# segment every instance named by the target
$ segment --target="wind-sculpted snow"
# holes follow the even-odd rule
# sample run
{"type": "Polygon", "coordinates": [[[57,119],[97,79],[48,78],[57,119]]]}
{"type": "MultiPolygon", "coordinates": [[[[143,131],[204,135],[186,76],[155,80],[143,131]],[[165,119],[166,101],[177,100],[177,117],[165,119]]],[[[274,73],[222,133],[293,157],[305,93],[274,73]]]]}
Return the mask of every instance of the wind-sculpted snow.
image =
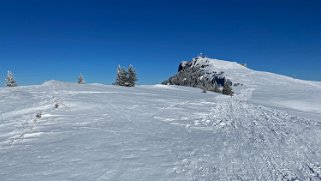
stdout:
{"type": "MultiPolygon", "coordinates": [[[[141,86],[134,88],[98,85],[81,85],[51,81],[39,86],[31,86],[0,89],[0,180],[143,180],[321,180],[321,121],[313,116],[300,117],[301,113],[272,103],[263,104],[256,96],[257,87],[245,86],[239,89],[234,97],[211,93],[203,94],[200,89],[165,85],[141,86]],[[36,117],[36,113],[41,113],[41,117],[36,117]],[[54,104],[60,104],[57,109],[54,104]]],[[[307,100],[299,97],[298,102],[307,100]]]]}

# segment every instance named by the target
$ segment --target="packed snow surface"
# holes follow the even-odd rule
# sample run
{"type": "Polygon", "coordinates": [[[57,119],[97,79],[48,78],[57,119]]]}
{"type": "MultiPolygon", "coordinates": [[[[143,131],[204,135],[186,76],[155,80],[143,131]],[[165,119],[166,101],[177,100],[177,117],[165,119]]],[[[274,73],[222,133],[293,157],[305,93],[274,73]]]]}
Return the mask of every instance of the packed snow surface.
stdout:
{"type": "Polygon", "coordinates": [[[304,81],[269,73],[253,71],[235,63],[225,62],[228,66],[224,67],[224,61],[211,60],[213,66],[223,70],[232,81],[242,82],[244,86],[234,87],[236,94],[232,97],[214,93],[203,94],[200,89],[174,86],[159,85],[141,86],[130,88],[97,84],[87,85],[49,81],[42,85],[0,89],[0,180],[110,180],[279,180],[321,180],[321,83],[304,81]],[[40,118],[35,116],[41,114],[40,118]]]}

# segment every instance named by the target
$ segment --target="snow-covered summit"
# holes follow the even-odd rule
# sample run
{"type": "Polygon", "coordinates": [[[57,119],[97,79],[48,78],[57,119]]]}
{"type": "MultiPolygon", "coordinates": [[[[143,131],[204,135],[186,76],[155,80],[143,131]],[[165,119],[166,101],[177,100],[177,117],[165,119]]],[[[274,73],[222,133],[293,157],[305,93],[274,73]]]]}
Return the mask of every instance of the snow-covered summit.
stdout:
{"type": "Polygon", "coordinates": [[[190,61],[184,61],[180,63],[178,70],[179,71],[189,68],[198,68],[205,73],[205,76],[209,78],[212,77],[217,77],[222,78],[227,77],[227,79],[230,79],[230,75],[231,73],[231,78],[233,78],[232,74],[238,73],[247,74],[251,72],[251,70],[240,64],[236,62],[226,61],[225,60],[213,59],[205,57],[197,57],[195,58],[194,58],[190,61]]]}
{"type": "Polygon", "coordinates": [[[263,84],[269,85],[270,84],[278,85],[291,84],[302,84],[314,86],[319,86],[321,82],[306,81],[298,79],[284,75],[281,75],[269,72],[259,71],[248,68],[244,64],[233,61],[229,61],[216,59],[205,57],[197,57],[189,61],[184,61],[179,64],[178,72],[186,67],[199,67],[208,74],[220,72],[224,72],[224,75],[233,82],[239,82],[243,83],[248,86],[259,86],[263,84]]]}
{"type": "Polygon", "coordinates": [[[205,67],[209,67],[209,69],[214,69],[217,71],[221,71],[228,70],[233,69],[231,70],[243,69],[247,69],[247,68],[239,63],[235,62],[222,60],[209,58],[205,57],[205,58],[200,57],[196,57],[195,59],[194,57],[190,63],[193,66],[205,67]]]}
{"type": "MultiPolygon", "coordinates": [[[[163,82],[161,83],[163,84],[174,85],[180,85],[194,87],[215,87],[219,86],[221,87],[226,83],[224,82],[228,82],[228,84],[233,84],[226,77],[225,72],[220,70],[222,68],[215,66],[216,60],[203,57],[199,57],[195,58],[190,61],[184,61],[179,64],[178,70],[177,74],[176,74],[163,82]]],[[[232,62],[230,66],[231,67],[235,66],[232,62]]],[[[217,62],[223,64],[222,60],[221,63],[218,59],[217,62]]],[[[220,66],[223,67],[225,66],[220,66]]]]}

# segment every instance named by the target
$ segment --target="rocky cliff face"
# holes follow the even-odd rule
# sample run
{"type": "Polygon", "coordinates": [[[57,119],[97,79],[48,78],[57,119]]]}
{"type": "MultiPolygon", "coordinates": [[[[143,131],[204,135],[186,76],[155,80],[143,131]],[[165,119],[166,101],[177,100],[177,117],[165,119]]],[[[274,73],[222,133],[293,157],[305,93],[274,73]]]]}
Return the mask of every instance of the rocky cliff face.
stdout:
{"type": "Polygon", "coordinates": [[[196,57],[198,58],[193,58],[192,61],[184,61],[179,64],[178,70],[177,74],[162,82],[162,84],[171,85],[175,85],[195,87],[208,87],[206,88],[215,87],[223,87],[225,82],[226,82],[232,86],[232,82],[226,78],[225,73],[221,71],[219,72],[215,70],[215,66],[213,66],[212,59],[205,58],[201,57],[196,57]]]}

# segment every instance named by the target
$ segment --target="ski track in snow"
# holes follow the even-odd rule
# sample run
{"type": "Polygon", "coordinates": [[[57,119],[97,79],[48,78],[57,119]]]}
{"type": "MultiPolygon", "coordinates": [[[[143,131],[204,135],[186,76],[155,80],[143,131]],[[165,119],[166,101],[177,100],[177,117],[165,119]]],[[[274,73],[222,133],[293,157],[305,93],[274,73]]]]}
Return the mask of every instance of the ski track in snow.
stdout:
{"type": "MultiPolygon", "coordinates": [[[[301,180],[305,178],[311,178],[320,179],[321,170],[320,163],[321,158],[320,151],[317,153],[299,136],[309,128],[316,126],[321,131],[321,126],[320,122],[301,118],[287,114],[283,112],[262,106],[249,103],[248,100],[251,96],[252,89],[245,89],[237,96],[231,99],[224,97],[223,101],[217,100],[208,103],[212,104],[210,108],[211,112],[207,113],[197,113],[195,117],[190,117],[183,121],[194,120],[187,128],[191,129],[195,128],[207,130],[212,129],[217,130],[226,129],[225,134],[232,135],[241,140],[245,141],[248,148],[248,154],[250,161],[248,164],[258,175],[254,179],[261,180],[301,180]],[[292,147],[287,151],[295,153],[296,152],[301,153],[305,155],[287,160],[292,157],[279,148],[288,144],[292,147]],[[299,168],[299,173],[295,170],[291,170],[290,166],[299,168]],[[266,137],[271,135],[271,132],[273,137],[266,137]],[[251,158],[254,154],[255,158],[251,158]]],[[[251,172],[245,172],[249,169],[243,166],[247,163],[241,162],[241,164],[226,168],[226,166],[216,167],[214,173],[212,173],[213,178],[237,180],[242,180],[253,179],[252,174],[251,172]],[[228,174],[222,177],[219,175],[227,170],[231,171],[233,168],[237,168],[234,173],[239,173],[228,178],[228,174]]],[[[196,177],[199,171],[198,161],[208,160],[202,157],[196,158],[190,160],[187,165],[183,163],[187,170],[194,170],[192,176],[196,177]]],[[[158,119],[175,124],[177,122],[183,125],[181,118],[157,117],[158,119]]],[[[227,152],[235,150],[245,152],[237,146],[228,148],[227,152]]],[[[222,166],[226,164],[227,160],[223,160],[222,166]]],[[[186,157],[182,162],[188,162],[186,157]]],[[[205,173],[204,180],[209,174],[205,173]]],[[[207,168],[206,172],[210,169],[211,168],[207,168]]],[[[317,133],[320,135],[320,131],[317,133]]]]}
{"type": "Polygon", "coordinates": [[[244,88],[234,97],[220,95],[211,93],[203,94],[197,89],[185,88],[158,88],[154,86],[145,86],[129,90],[125,88],[109,86],[81,86],[70,84],[56,84],[52,90],[51,83],[37,89],[31,88],[24,90],[17,89],[16,96],[25,98],[20,101],[9,97],[10,92],[0,92],[2,99],[13,103],[7,107],[1,101],[0,134],[0,180],[188,180],[321,180],[321,121],[304,118],[267,106],[256,104],[251,101],[254,88],[244,88]],[[39,118],[35,118],[36,112],[41,112],[43,116],[39,118]],[[57,109],[53,109],[56,102],[61,106],[57,109]]]}

